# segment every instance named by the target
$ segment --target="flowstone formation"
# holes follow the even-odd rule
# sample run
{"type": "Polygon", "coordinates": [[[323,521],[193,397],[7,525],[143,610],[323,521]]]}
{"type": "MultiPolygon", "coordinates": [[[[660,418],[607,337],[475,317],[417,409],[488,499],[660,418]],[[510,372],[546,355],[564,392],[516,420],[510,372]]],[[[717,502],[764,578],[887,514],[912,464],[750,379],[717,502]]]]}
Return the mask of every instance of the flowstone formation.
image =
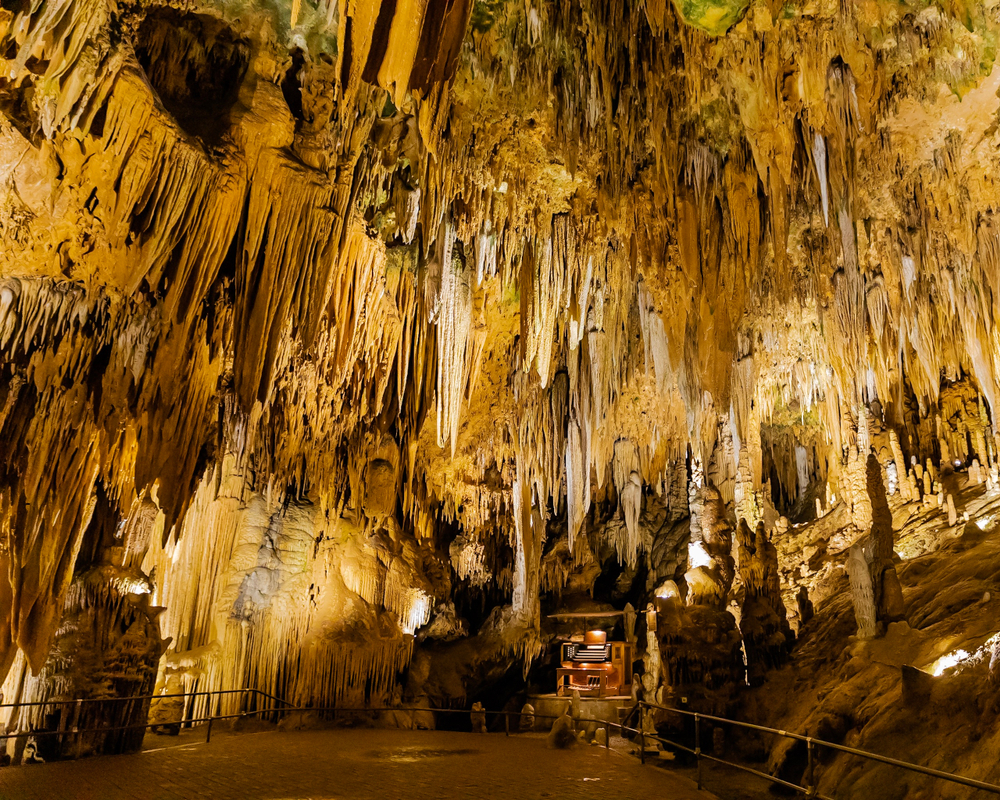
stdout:
{"type": "MultiPolygon", "coordinates": [[[[983,499],[1000,491],[995,414],[1000,390],[1000,286],[998,5],[992,1],[769,4],[763,0],[427,0],[17,1],[0,8],[0,681],[8,702],[253,688],[299,705],[500,704],[527,687],[549,691],[555,611],[645,609],[633,634],[653,698],[681,691],[717,712],[731,710],[745,688],[780,673],[791,641],[832,603],[856,601],[865,647],[917,620],[903,590],[905,565],[964,535],[983,499]],[[89,629],[100,646],[70,644],[89,629]]],[[[237,693],[181,703],[188,716],[241,710],[237,693]]],[[[72,724],[11,710],[0,718],[11,730],[72,724]]],[[[173,710],[158,701],[152,714],[168,724],[173,710]]]]}

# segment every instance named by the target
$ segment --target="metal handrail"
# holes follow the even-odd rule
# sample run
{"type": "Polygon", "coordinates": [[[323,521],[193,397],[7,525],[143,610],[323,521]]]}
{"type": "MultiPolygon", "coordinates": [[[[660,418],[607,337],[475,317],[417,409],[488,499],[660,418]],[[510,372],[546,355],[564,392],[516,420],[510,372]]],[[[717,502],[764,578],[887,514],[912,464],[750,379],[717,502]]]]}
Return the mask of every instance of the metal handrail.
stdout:
{"type": "Polygon", "coordinates": [[[14,703],[0,703],[0,709],[45,706],[51,706],[74,705],[86,703],[98,703],[121,702],[139,700],[181,697],[187,698],[197,696],[230,694],[252,692],[260,694],[283,703],[287,702],[265,693],[257,689],[245,688],[245,689],[211,690],[196,692],[136,695],[137,696],[84,698],[69,700],[55,700],[14,703]]]}
{"type": "Polygon", "coordinates": [[[292,707],[294,704],[259,689],[249,689],[245,691],[253,691],[258,695],[272,700],[287,706],[292,707]]]}
{"type": "MultiPolygon", "coordinates": [[[[188,694],[148,695],[117,699],[146,699],[164,697],[190,697],[226,693],[252,693],[285,704],[284,708],[265,708],[225,715],[213,715],[206,717],[119,726],[84,729],[71,729],[47,731],[21,731],[0,735],[0,741],[23,736],[41,737],[46,736],[62,736],[101,732],[107,733],[128,730],[146,729],[186,723],[192,725],[200,723],[208,723],[208,729],[206,741],[210,741],[213,722],[271,713],[289,714],[294,712],[339,713],[427,712],[435,714],[452,714],[465,716],[478,713],[469,709],[432,708],[415,706],[352,707],[336,706],[295,706],[287,701],[254,688],[246,689],[193,692],[188,694]]],[[[480,714],[505,717],[505,734],[510,735],[510,716],[522,717],[526,715],[519,711],[493,711],[484,709],[480,714]]],[[[592,720],[596,724],[611,727],[637,734],[642,733],[637,729],[608,721],[592,720]]],[[[530,715],[537,719],[557,719],[559,715],[534,713],[530,715]]],[[[75,703],[79,701],[58,701],[58,704],[75,703]]]]}
{"type": "Polygon", "coordinates": [[[669,740],[650,734],[643,735],[694,754],[697,760],[698,788],[702,789],[701,759],[724,764],[761,777],[783,786],[823,800],[833,800],[818,794],[813,782],[814,761],[814,747],[820,746],[962,785],[1000,795],[1000,786],[975,779],[930,768],[871,752],[811,737],[801,734],[698,712],[640,701],[638,706],[694,717],[696,745],[694,751],[669,740]],[[806,786],[802,786],[725,759],[703,753],[700,746],[700,720],[727,724],[805,742],[807,746],[806,786]]]}
{"type": "MultiPolygon", "coordinates": [[[[823,747],[999,795],[1000,786],[843,745],[788,731],[639,700],[624,721],[628,723],[637,709],[640,713],[639,726],[643,725],[641,710],[653,709],[694,718],[695,745],[693,749],[685,745],[625,724],[601,720],[591,720],[608,731],[605,747],[610,750],[610,730],[617,729],[623,737],[627,732],[639,736],[639,761],[645,762],[646,739],[654,740],[695,756],[697,765],[697,787],[702,788],[702,759],[726,765],[820,800],[834,800],[818,793],[814,784],[815,746],[823,747]],[[702,752],[701,744],[701,720],[730,725],[805,742],[807,746],[806,786],[800,785],[738,763],[702,752]]],[[[61,736],[143,729],[173,725],[207,723],[206,743],[211,741],[213,722],[271,713],[286,714],[296,712],[334,713],[429,712],[435,714],[471,715],[476,713],[505,717],[505,735],[510,735],[510,718],[525,716],[519,711],[498,711],[397,706],[379,707],[298,706],[256,688],[246,688],[114,698],[101,698],[16,704],[0,704],[0,708],[45,705],[72,705],[87,702],[138,700],[173,697],[196,697],[239,693],[252,694],[282,704],[285,708],[264,708],[232,714],[124,726],[48,731],[23,731],[0,735],[0,742],[23,736],[61,736]]],[[[535,714],[534,719],[558,719],[557,715],[535,714]]]]}
{"type": "MultiPolygon", "coordinates": [[[[49,736],[73,736],[78,738],[80,734],[91,733],[111,733],[132,730],[146,729],[176,725],[209,723],[209,738],[211,734],[211,725],[214,720],[223,720],[276,712],[276,708],[264,708],[227,715],[212,715],[208,717],[162,721],[151,723],[81,729],[77,727],[49,731],[27,730],[0,734],[0,742],[25,736],[30,736],[35,738],[49,736]]],[[[0,704],[0,708],[13,708],[47,706],[81,706],[85,703],[116,702],[170,698],[192,698],[202,696],[241,694],[252,694],[264,697],[286,705],[291,705],[286,701],[255,688],[210,690],[182,693],[151,694],[123,697],[95,698],[81,698],[73,700],[58,700],[0,704]]]]}

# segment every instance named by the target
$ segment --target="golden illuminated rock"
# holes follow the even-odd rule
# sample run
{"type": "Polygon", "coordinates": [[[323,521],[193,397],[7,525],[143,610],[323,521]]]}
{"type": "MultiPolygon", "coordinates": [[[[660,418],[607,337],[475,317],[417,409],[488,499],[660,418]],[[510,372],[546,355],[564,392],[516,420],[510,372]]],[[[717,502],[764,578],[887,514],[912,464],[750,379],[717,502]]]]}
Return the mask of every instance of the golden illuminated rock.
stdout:
{"type": "MultiPolygon", "coordinates": [[[[126,602],[132,639],[110,639],[107,652],[135,643],[134,685],[143,686],[165,640],[159,685],[210,690],[249,685],[296,703],[459,703],[496,682],[514,659],[530,683],[534,659],[561,634],[548,617],[557,608],[648,608],[658,585],[677,585],[656,628],[666,676],[648,679],[655,697],[681,686],[718,712],[741,692],[739,614],[751,640],[753,683],[768,684],[792,637],[782,613],[814,604],[825,647],[847,628],[879,648],[876,622],[934,627],[905,564],[943,549],[982,548],[998,483],[1000,372],[1000,126],[995,3],[837,2],[462,0],[313,0],[118,4],[109,0],[48,0],[0,9],[0,679],[22,699],[54,696],[65,672],[53,660],[90,591],[101,597],[86,622],[100,628],[126,602]],[[859,618],[835,627],[827,598],[846,602],[853,584],[859,618]]],[[[962,582],[964,609],[998,588],[962,582]]],[[[69,666],[66,686],[90,685],[69,666]]]]}

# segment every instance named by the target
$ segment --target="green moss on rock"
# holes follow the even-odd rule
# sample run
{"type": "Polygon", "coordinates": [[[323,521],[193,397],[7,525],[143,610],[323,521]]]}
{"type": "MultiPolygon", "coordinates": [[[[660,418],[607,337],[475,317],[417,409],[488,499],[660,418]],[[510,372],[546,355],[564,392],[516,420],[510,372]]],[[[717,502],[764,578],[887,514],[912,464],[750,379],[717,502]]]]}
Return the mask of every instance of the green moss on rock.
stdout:
{"type": "Polygon", "coordinates": [[[682,18],[686,23],[713,36],[719,36],[724,34],[737,22],[741,19],[749,5],[749,0],[673,0],[675,7],[682,18]]]}

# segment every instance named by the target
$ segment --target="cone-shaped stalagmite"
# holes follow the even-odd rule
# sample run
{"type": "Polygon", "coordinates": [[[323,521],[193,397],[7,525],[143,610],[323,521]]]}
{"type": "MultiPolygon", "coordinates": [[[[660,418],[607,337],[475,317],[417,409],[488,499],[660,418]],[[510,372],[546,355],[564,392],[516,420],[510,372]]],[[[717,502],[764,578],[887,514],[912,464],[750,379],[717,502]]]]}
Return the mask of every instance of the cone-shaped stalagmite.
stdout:
{"type": "Polygon", "coordinates": [[[866,467],[867,489],[872,509],[871,539],[873,544],[870,568],[874,595],[876,599],[877,619],[885,623],[905,619],[905,611],[900,584],[894,564],[894,540],[892,515],[887,502],[881,466],[874,454],[868,454],[866,467]]]}

